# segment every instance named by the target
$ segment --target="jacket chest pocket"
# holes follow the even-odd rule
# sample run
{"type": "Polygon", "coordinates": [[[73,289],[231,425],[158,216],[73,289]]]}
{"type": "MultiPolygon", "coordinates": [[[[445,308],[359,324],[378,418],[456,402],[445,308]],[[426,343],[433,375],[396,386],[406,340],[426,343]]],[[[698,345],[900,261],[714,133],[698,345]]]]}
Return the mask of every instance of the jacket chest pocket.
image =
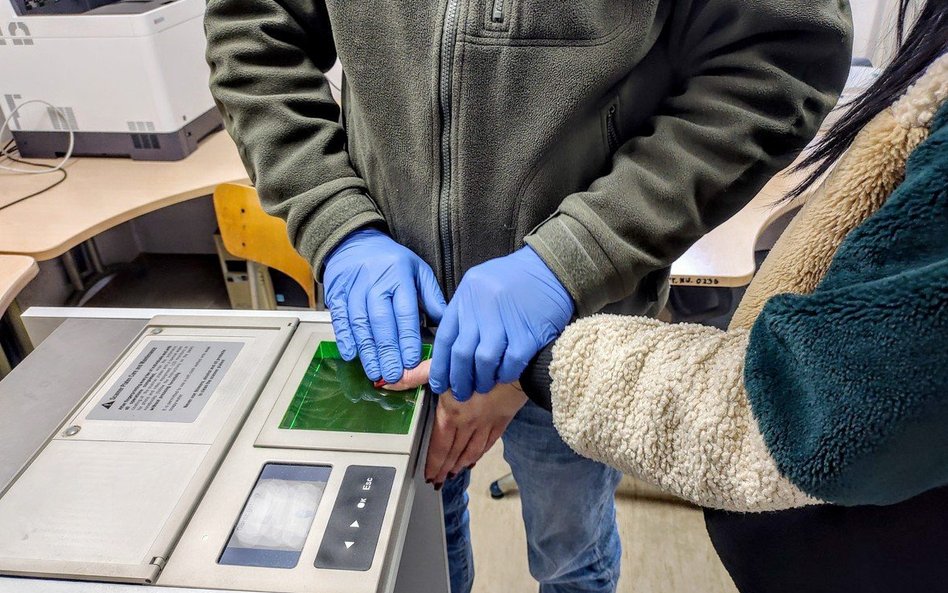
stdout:
{"type": "Polygon", "coordinates": [[[635,0],[479,0],[482,6],[483,28],[490,34],[519,40],[550,41],[594,41],[607,38],[629,26],[630,6],[635,0]]]}

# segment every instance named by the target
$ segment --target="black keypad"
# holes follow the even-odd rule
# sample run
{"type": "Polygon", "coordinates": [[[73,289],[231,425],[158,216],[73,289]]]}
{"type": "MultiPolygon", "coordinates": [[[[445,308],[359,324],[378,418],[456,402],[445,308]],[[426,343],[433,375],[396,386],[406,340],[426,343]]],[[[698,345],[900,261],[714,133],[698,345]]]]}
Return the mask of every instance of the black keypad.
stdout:
{"type": "Polygon", "coordinates": [[[371,568],[382,524],[396,473],[394,467],[350,466],[346,471],[324,535],[314,563],[315,568],[343,570],[365,571],[371,568]]]}

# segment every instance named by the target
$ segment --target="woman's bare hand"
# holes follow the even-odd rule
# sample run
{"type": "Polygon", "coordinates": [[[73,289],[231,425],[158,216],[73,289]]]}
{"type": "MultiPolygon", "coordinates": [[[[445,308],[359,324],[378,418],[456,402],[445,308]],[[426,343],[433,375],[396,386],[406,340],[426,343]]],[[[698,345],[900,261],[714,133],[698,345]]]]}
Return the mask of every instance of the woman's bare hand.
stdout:
{"type": "Polygon", "coordinates": [[[487,394],[474,393],[470,399],[462,403],[457,401],[450,392],[443,393],[439,399],[428,454],[425,471],[426,480],[435,484],[437,489],[447,479],[449,474],[455,474],[475,463],[488,451],[502,434],[518,411],[524,406],[528,399],[517,384],[500,384],[487,394]]]}
{"type": "MultiPolygon", "coordinates": [[[[455,474],[479,460],[496,442],[514,416],[528,400],[518,384],[503,384],[497,386],[488,394],[475,393],[471,399],[462,403],[457,401],[449,391],[441,395],[438,402],[425,470],[426,480],[440,486],[450,474],[455,474]]],[[[407,369],[398,383],[382,386],[386,390],[399,391],[414,389],[428,382],[430,361],[426,360],[413,369],[407,369]]]]}
{"type": "Polygon", "coordinates": [[[403,374],[400,380],[393,384],[387,384],[382,386],[383,389],[394,391],[404,391],[416,388],[427,383],[428,381],[430,366],[430,360],[424,360],[416,368],[404,370],[403,374]]]}

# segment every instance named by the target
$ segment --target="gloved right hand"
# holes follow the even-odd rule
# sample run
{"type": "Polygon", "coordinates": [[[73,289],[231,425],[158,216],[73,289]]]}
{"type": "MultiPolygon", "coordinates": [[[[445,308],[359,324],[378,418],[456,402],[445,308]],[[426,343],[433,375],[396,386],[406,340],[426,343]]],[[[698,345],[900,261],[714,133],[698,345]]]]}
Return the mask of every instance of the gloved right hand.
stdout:
{"type": "Polygon", "coordinates": [[[427,315],[436,323],[441,319],[446,303],[432,268],[410,250],[377,229],[361,229],[351,233],[331,252],[326,261],[324,275],[325,295],[341,357],[350,362],[358,355],[368,378],[374,381],[383,379],[388,383],[397,383],[406,369],[412,369],[421,362],[421,326],[418,304],[420,300],[427,315]]]}

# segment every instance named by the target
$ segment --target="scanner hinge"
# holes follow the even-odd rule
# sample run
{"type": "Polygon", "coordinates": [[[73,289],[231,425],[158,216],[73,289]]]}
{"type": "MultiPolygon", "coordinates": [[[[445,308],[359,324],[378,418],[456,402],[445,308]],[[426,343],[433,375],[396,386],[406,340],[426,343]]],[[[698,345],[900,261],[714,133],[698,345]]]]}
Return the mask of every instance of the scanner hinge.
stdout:
{"type": "Polygon", "coordinates": [[[166,565],[166,559],[161,557],[156,556],[151,560],[150,564],[156,567],[153,577],[151,579],[152,584],[157,578],[166,565]]]}

